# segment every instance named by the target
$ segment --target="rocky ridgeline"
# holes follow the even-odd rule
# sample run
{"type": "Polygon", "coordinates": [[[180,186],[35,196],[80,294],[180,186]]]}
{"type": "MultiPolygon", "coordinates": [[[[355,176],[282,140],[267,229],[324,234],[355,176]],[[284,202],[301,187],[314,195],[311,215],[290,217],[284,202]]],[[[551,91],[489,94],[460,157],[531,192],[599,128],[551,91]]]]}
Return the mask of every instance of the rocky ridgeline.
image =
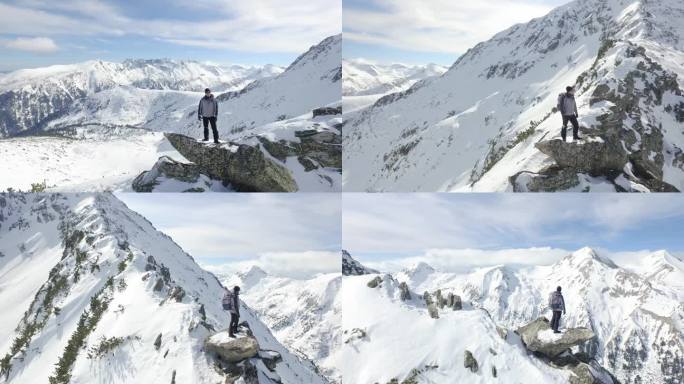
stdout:
{"type": "Polygon", "coordinates": [[[570,384],[617,384],[618,382],[611,373],[602,367],[590,356],[584,352],[573,353],[573,349],[577,349],[594,340],[595,336],[591,330],[583,327],[566,329],[560,334],[555,334],[551,328],[548,319],[541,317],[517,329],[515,333],[519,335],[526,348],[535,355],[555,368],[566,369],[571,371],[570,384]]]}
{"type": "Polygon", "coordinates": [[[238,337],[232,339],[225,331],[214,334],[205,340],[205,350],[215,361],[217,370],[225,376],[225,384],[243,383],[248,384],[260,384],[259,378],[260,374],[269,379],[268,383],[283,383],[276,371],[276,365],[282,361],[281,355],[277,351],[262,350],[253,335],[247,322],[240,323],[238,337]]]}
{"type": "MultiPolygon", "coordinates": [[[[430,316],[435,319],[439,319],[439,311],[446,308],[455,311],[463,309],[462,300],[460,296],[450,292],[445,297],[442,293],[441,288],[431,293],[426,290],[423,295],[418,297],[424,301],[430,316]]],[[[413,297],[406,282],[401,282],[397,285],[399,292],[399,297],[401,301],[410,301],[413,297]]],[[[372,289],[381,287],[385,279],[389,281],[395,282],[393,277],[390,275],[384,275],[384,278],[380,276],[376,276],[367,283],[367,286],[372,289]]]]}
{"type": "Polygon", "coordinates": [[[205,144],[190,137],[179,134],[169,133],[164,135],[178,152],[195,164],[183,164],[164,157],[157,162],[152,170],[144,172],[133,181],[133,189],[140,192],[151,191],[159,182],[159,177],[164,176],[178,180],[194,182],[199,179],[200,173],[206,175],[212,179],[219,180],[239,191],[260,192],[293,192],[297,190],[297,186],[290,173],[286,168],[265,156],[258,146],[231,143],[225,145],[205,144]]]}
{"type": "Polygon", "coordinates": [[[342,272],[343,276],[361,275],[378,273],[378,271],[368,268],[364,266],[352,257],[346,250],[342,250],[342,272]]]}

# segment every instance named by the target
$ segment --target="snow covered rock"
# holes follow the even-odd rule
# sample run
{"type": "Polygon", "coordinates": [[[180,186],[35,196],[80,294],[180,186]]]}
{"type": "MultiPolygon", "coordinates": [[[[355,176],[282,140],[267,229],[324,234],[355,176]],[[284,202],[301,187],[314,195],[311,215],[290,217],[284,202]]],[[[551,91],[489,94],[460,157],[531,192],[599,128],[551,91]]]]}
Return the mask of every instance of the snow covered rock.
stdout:
{"type": "Polygon", "coordinates": [[[410,291],[406,282],[401,282],[399,285],[400,294],[400,298],[402,301],[406,301],[411,299],[411,296],[410,291]]]}
{"type": "Polygon", "coordinates": [[[167,132],[166,137],[176,150],[199,167],[201,171],[215,179],[221,180],[227,185],[229,184],[239,191],[284,192],[292,192],[297,190],[297,186],[287,169],[265,156],[258,146],[227,144],[223,145],[205,144],[187,136],[167,132]]]}
{"type": "Polygon", "coordinates": [[[551,328],[548,319],[542,317],[517,329],[516,333],[521,336],[523,342],[528,350],[539,353],[549,358],[553,358],[572,348],[583,344],[595,338],[594,332],[587,328],[570,328],[565,330],[560,334],[555,334],[551,328]]]}
{"type": "Polygon", "coordinates": [[[359,262],[352,257],[346,250],[342,250],[342,274],[345,276],[359,275],[372,274],[378,273],[378,271],[368,268],[364,266],[359,262]]]}
{"type": "Polygon", "coordinates": [[[133,190],[137,192],[152,192],[161,182],[160,178],[177,180],[182,183],[192,184],[197,183],[200,177],[200,168],[194,164],[186,164],[172,159],[167,156],[161,156],[151,170],[143,172],[133,180],[132,185],[133,190]]]}
{"type": "Polygon", "coordinates": [[[464,355],[464,367],[474,373],[476,373],[479,369],[478,363],[476,359],[474,357],[471,351],[467,350],[465,350],[464,355]]]}
{"type": "Polygon", "coordinates": [[[207,340],[205,344],[207,351],[216,353],[224,360],[228,362],[234,363],[256,356],[259,351],[259,345],[256,339],[251,336],[242,336],[234,338],[229,337],[228,332],[224,331],[211,336],[207,340]]]}

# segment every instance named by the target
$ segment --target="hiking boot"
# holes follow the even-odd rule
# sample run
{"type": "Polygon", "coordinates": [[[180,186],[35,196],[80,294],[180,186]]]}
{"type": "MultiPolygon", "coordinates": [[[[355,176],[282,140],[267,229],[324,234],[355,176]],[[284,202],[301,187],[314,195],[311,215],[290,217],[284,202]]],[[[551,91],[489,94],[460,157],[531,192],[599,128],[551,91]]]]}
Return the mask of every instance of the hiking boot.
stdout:
{"type": "Polygon", "coordinates": [[[233,338],[237,338],[236,337],[233,333],[229,333],[229,337],[233,338]]]}
{"type": "Polygon", "coordinates": [[[583,139],[582,138],[578,136],[577,136],[573,138],[574,141],[578,141],[583,139]]]}
{"type": "Polygon", "coordinates": [[[220,144],[220,142],[215,140],[214,143],[215,144],[220,144]]]}
{"type": "Polygon", "coordinates": [[[560,334],[561,332],[557,330],[554,330],[554,334],[560,334]]]}
{"type": "Polygon", "coordinates": [[[206,138],[205,138],[201,141],[206,142],[210,139],[206,138]]]}

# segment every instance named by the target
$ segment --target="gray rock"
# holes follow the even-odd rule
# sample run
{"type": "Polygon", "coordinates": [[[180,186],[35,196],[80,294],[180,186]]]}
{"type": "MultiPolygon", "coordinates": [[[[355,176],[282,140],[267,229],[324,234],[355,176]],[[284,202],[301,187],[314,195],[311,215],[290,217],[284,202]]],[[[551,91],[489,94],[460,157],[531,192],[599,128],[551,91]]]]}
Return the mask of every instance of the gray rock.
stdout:
{"type": "Polygon", "coordinates": [[[161,345],[161,341],[162,335],[160,332],[156,338],[153,344],[156,350],[160,350],[159,349],[161,345]]]}
{"type": "Polygon", "coordinates": [[[594,333],[588,328],[571,328],[564,331],[558,340],[550,341],[540,340],[539,333],[544,331],[549,332],[551,330],[549,321],[545,317],[541,317],[517,329],[516,333],[521,336],[523,342],[528,350],[536,352],[549,358],[553,358],[573,347],[581,345],[594,339],[595,337],[594,333]]]}
{"type": "Polygon", "coordinates": [[[157,161],[151,170],[143,172],[134,179],[132,183],[133,190],[137,192],[152,192],[159,183],[159,179],[164,177],[170,179],[174,179],[183,182],[190,183],[194,183],[198,181],[200,176],[200,168],[194,164],[187,164],[179,162],[167,156],[162,156],[157,161]]]}
{"type": "Polygon", "coordinates": [[[465,350],[464,355],[464,367],[468,369],[472,372],[475,373],[479,370],[479,366],[477,361],[469,350],[465,350]]]}
{"type": "Polygon", "coordinates": [[[375,277],[367,283],[367,286],[370,288],[377,288],[382,282],[382,278],[379,276],[377,276],[375,277]]]}
{"type": "Polygon", "coordinates": [[[437,308],[435,304],[434,303],[430,303],[427,307],[429,315],[431,317],[435,319],[439,319],[439,313],[437,308]]]}
{"type": "Polygon", "coordinates": [[[461,310],[462,308],[462,302],[461,297],[452,293],[447,294],[446,306],[455,310],[461,310]]]}
{"type": "Polygon", "coordinates": [[[342,114],[342,106],[337,106],[339,107],[324,107],[313,109],[312,113],[313,117],[329,115],[333,115],[342,114]]]}
{"type": "Polygon", "coordinates": [[[584,141],[580,144],[574,143],[566,143],[561,140],[551,140],[540,142],[535,144],[536,149],[549,156],[562,168],[570,168],[578,172],[587,173],[593,175],[602,175],[612,171],[621,171],[629,160],[628,155],[620,145],[615,144],[611,141],[584,141]]]}
{"type": "Polygon", "coordinates": [[[179,286],[174,286],[171,290],[169,294],[170,298],[174,299],[177,302],[181,302],[185,295],[185,292],[183,288],[179,286]]]}
{"type": "Polygon", "coordinates": [[[239,191],[272,192],[292,192],[297,191],[298,187],[287,169],[264,155],[259,146],[252,146],[241,144],[231,144],[234,150],[218,145],[208,145],[198,142],[194,139],[180,134],[166,133],[166,137],[176,150],[186,158],[199,166],[201,172],[214,179],[222,180],[224,184],[229,184],[239,191]]]}
{"type": "Polygon", "coordinates": [[[571,369],[572,374],[569,380],[569,384],[619,384],[612,374],[593,361],[591,364],[584,363],[580,363],[571,369]]]}
{"type": "Polygon", "coordinates": [[[401,282],[399,285],[400,294],[400,298],[402,301],[406,301],[411,299],[411,295],[408,286],[405,282],[401,282]]]}
{"type": "Polygon", "coordinates": [[[492,376],[496,378],[497,376],[497,370],[495,366],[493,365],[492,364],[491,370],[492,376]]]}
{"type": "Polygon", "coordinates": [[[231,363],[235,363],[256,356],[259,350],[259,346],[257,340],[251,336],[235,338],[230,338],[226,332],[222,332],[212,336],[206,340],[205,345],[206,350],[217,354],[224,361],[231,363]]]}

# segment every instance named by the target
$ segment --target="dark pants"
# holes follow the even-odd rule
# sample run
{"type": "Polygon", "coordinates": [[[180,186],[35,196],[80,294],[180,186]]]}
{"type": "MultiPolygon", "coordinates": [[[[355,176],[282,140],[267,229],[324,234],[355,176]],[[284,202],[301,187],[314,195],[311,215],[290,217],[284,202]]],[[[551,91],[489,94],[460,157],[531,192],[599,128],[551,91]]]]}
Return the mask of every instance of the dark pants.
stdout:
{"type": "Polygon", "coordinates": [[[230,323],[229,334],[236,334],[238,330],[239,316],[240,315],[231,312],[231,319],[230,323]]]}
{"type": "Polygon", "coordinates": [[[553,311],[553,316],[551,322],[551,327],[554,331],[558,331],[559,325],[560,327],[560,322],[562,311],[553,311]]]}
{"type": "Polygon", "coordinates": [[[204,140],[208,140],[209,136],[208,125],[211,124],[213,134],[214,142],[218,142],[219,139],[216,124],[216,117],[202,117],[203,124],[204,130],[204,140]]]}
{"type": "MultiPolygon", "coordinates": [[[[564,115],[562,116],[563,122],[561,133],[562,138],[565,142],[566,138],[566,131],[567,123],[570,122],[573,126],[573,138],[577,140],[578,136],[579,126],[577,118],[575,115],[567,116],[564,115]]],[[[205,125],[206,127],[206,122],[205,125]]]]}

